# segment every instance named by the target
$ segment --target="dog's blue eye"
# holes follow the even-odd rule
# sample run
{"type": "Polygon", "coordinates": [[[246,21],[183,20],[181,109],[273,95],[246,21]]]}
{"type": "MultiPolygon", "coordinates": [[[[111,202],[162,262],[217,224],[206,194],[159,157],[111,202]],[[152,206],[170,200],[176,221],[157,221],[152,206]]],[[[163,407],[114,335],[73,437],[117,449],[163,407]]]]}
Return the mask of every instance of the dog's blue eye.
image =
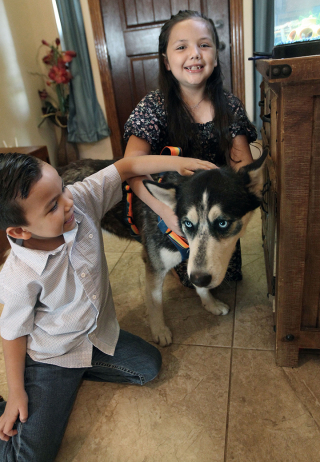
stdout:
{"type": "Polygon", "coordinates": [[[227,222],[229,221],[224,220],[220,220],[218,224],[221,229],[223,229],[227,228],[229,223],[227,222]]]}
{"type": "Polygon", "coordinates": [[[190,229],[194,226],[193,225],[190,221],[185,220],[187,221],[184,221],[184,225],[188,228],[190,229]]]}

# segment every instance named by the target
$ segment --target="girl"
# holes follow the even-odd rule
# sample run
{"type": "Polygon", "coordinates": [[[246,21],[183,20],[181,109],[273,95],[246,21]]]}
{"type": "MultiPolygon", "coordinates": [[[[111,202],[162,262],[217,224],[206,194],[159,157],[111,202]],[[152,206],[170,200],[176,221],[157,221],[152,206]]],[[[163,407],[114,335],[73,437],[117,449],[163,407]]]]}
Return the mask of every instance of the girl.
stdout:
{"type": "MultiPolygon", "coordinates": [[[[159,154],[166,145],[181,147],[183,155],[213,162],[217,167],[228,164],[236,170],[253,161],[248,144],[256,140],[256,130],[250,122],[240,101],[234,96],[223,89],[221,69],[218,56],[219,40],[213,21],[196,11],[184,10],[173,16],[162,27],[159,39],[159,89],[148,94],[133,111],[125,125],[125,137],[127,144],[125,156],[133,156],[149,154],[159,154]]],[[[174,232],[181,234],[176,217],[173,211],[153,197],[145,188],[140,178],[130,180],[130,185],[135,194],[157,213],[174,232]]],[[[231,260],[226,276],[227,280],[242,280],[240,244],[239,243],[231,260]]],[[[183,261],[176,269],[182,283],[193,288],[186,274],[186,265],[183,261]]]]}

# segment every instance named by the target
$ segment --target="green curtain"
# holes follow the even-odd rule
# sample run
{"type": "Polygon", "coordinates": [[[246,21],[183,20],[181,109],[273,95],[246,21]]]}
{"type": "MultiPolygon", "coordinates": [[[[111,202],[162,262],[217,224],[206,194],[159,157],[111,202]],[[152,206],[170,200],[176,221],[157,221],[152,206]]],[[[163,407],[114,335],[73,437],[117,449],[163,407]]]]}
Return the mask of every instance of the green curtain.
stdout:
{"type": "Polygon", "coordinates": [[[90,143],[98,141],[110,135],[110,131],[100,106],[97,100],[92,73],[87,44],[81,7],[79,0],[56,0],[58,10],[60,18],[64,42],[66,49],[76,51],[77,57],[72,61],[70,69],[73,77],[70,83],[68,134],[68,142],[90,143]]]}

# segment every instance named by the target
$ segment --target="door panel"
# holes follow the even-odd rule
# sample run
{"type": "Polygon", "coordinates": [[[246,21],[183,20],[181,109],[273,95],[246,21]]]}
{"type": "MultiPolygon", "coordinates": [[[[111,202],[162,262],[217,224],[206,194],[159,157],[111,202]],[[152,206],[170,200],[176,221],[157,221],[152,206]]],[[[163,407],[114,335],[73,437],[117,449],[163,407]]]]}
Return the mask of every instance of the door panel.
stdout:
{"type": "Polygon", "coordinates": [[[150,90],[150,88],[157,88],[158,80],[158,55],[150,55],[144,59],[138,58],[132,58],[131,63],[131,78],[133,85],[134,95],[133,93],[134,100],[139,102],[150,90]]]}
{"type": "Polygon", "coordinates": [[[153,22],[165,21],[171,15],[170,5],[170,0],[155,1],[149,0],[125,0],[126,23],[128,27],[135,26],[148,23],[153,22]]]}
{"type": "Polygon", "coordinates": [[[161,29],[161,26],[154,27],[134,30],[126,31],[123,33],[124,38],[126,54],[127,57],[134,56],[141,56],[152,53],[156,52],[158,48],[158,40],[161,29]]]}
{"type": "Polygon", "coordinates": [[[150,91],[158,88],[158,64],[157,55],[159,34],[163,23],[180,10],[189,9],[201,11],[220,24],[218,31],[220,41],[226,45],[224,49],[219,51],[225,82],[225,87],[231,90],[230,40],[229,23],[229,2],[222,0],[126,0],[100,0],[101,8],[105,33],[117,111],[121,135],[123,135],[124,125],[131,112],[141,99],[150,91]]]}

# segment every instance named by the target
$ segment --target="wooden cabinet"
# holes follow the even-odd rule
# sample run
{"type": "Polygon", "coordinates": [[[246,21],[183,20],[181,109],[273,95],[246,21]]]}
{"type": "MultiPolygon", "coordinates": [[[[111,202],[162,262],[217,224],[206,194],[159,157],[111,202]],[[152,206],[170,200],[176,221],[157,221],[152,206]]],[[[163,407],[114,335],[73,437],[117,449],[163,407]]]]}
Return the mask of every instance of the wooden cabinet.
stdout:
{"type": "Polygon", "coordinates": [[[16,147],[4,148],[0,148],[0,152],[5,154],[8,153],[13,153],[26,154],[31,155],[40,159],[48,163],[50,163],[49,158],[48,151],[46,146],[29,146],[25,147],[16,147]]]}
{"type": "Polygon", "coordinates": [[[257,62],[257,68],[264,78],[261,87],[262,98],[260,104],[263,123],[262,134],[263,144],[269,151],[265,174],[264,201],[262,214],[263,230],[262,229],[269,294],[274,298],[274,305],[276,336],[276,361],[279,366],[298,366],[299,349],[320,349],[320,160],[320,56],[275,60],[262,60],[257,62]]]}

